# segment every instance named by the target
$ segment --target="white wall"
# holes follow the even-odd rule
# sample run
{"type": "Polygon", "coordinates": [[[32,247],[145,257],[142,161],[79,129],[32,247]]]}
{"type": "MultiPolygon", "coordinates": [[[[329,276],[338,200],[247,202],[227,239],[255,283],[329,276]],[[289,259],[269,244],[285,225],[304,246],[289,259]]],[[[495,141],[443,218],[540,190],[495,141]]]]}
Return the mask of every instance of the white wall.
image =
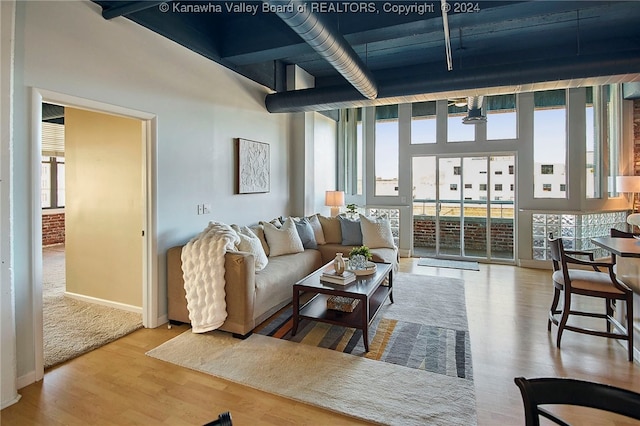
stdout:
{"type": "MultiPolygon", "coordinates": [[[[15,99],[16,114],[13,121],[15,130],[13,212],[15,218],[30,218],[31,210],[30,110],[30,88],[33,87],[155,114],[157,118],[157,143],[155,154],[157,172],[155,210],[159,285],[158,316],[166,315],[166,291],[165,254],[168,247],[185,242],[204,228],[210,220],[246,223],[289,213],[291,171],[290,164],[289,115],[268,114],[264,106],[266,89],[124,18],[107,21],[101,17],[99,5],[84,1],[52,2],[22,1],[17,3],[16,29],[15,99]],[[271,148],[271,188],[268,194],[234,195],[234,139],[239,137],[269,143],[271,148]],[[196,205],[203,203],[212,204],[212,215],[197,215],[196,205]]],[[[21,219],[14,224],[15,289],[18,367],[19,378],[29,374],[34,370],[34,346],[32,292],[34,287],[31,260],[36,254],[35,229],[28,220],[21,219]]]]}

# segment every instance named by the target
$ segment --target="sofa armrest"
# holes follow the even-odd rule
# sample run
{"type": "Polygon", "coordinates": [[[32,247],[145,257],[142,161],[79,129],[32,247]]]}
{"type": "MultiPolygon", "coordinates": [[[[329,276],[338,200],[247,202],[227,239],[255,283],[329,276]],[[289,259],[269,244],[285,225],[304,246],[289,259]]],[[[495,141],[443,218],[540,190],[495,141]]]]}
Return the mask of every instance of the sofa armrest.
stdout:
{"type": "MultiPolygon", "coordinates": [[[[255,298],[255,273],[254,258],[252,254],[243,252],[226,252],[225,257],[225,294],[227,317],[220,329],[226,331],[243,335],[248,333],[256,326],[253,317],[255,298]]],[[[169,320],[190,323],[185,293],[181,258],[182,246],[177,246],[169,249],[167,253],[167,274],[168,316],[169,320]]]]}

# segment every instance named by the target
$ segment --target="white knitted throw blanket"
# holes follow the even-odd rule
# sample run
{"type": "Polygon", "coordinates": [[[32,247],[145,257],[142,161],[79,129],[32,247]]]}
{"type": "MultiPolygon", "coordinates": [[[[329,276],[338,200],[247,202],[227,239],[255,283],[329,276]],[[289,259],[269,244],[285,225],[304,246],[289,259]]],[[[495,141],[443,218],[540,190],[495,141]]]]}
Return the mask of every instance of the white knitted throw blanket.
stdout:
{"type": "Polygon", "coordinates": [[[210,222],[207,228],[191,240],[183,247],[181,255],[184,284],[188,309],[193,333],[202,333],[217,329],[223,324],[227,316],[225,297],[225,254],[227,250],[234,250],[239,238],[234,230],[226,224],[215,222],[210,222]]]}

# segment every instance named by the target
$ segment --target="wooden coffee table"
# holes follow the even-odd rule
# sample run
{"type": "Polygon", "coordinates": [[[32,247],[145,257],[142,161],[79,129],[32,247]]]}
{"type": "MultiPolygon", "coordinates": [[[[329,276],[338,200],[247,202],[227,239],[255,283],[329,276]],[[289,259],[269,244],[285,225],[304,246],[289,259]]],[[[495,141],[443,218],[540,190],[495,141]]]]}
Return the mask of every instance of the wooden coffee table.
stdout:
{"type": "Polygon", "coordinates": [[[300,320],[305,319],[360,329],[363,333],[364,349],[369,352],[368,331],[369,325],[385,302],[388,297],[393,304],[393,273],[391,264],[383,263],[376,263],[376,272],[370,275],[358,276],[355,281],[345,285],[329,283],[321,281],[320,277],[323,271],[334,267],[332,262],[294,284],[293,289],[293,320],[292,335],[296,334],[300,320]],[[344,312],[327,309],[327,299],[331,296],[342,296],[360,300],[353,312],[344,312]],[[309,301],[301,305],[300,297],[306,293],[311,293],[315,294],[309,301]],[[384,282],[388,276],[388,283],[384,282]]]}

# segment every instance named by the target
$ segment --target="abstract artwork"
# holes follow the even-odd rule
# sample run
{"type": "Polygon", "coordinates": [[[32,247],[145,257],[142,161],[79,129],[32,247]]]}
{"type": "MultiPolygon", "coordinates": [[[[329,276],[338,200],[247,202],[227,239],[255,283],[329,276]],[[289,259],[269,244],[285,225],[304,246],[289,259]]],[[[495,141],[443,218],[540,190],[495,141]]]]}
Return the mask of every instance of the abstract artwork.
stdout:
{"type": "Polygon", "coordinates": [[[238,191],[240,194],[269,192],[270,178],[270,161],[269,144],[242,139],[238,139],[238,191]]]}

